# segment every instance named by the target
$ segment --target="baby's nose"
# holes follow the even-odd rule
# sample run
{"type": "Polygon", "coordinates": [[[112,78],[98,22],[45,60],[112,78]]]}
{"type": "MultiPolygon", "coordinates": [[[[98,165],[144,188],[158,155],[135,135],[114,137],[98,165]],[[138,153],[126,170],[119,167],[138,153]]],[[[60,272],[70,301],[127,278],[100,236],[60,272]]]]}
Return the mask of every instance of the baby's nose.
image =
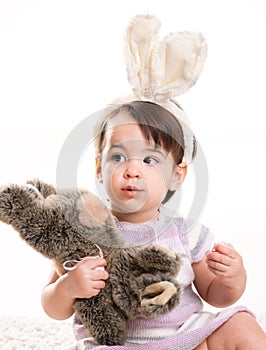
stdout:
{"type": "Polygon", "coordinates": [[[139,167],[136,163],[136,159],[134,162],[129,162],[125,170],[124,175],[125,178],[137,178],[137,179],[141,178],[141,172],[139,167]]]}

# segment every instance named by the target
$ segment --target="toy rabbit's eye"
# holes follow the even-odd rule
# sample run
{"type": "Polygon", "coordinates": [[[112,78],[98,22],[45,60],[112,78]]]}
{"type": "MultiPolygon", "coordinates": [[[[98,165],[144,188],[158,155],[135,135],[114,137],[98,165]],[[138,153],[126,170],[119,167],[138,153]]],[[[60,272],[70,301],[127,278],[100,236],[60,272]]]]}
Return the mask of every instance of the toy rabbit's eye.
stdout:
{"type": "Polygon", "coordinates": [[[113,154],[111,158],[113,162],[117,163],[121,163],[125,161],[126,159],[126,157],[124,155],[120,154],[113,154]]]}
{"type": "Polygon", "coordinates": [[[149,156],[148,156],[144,158],[143,161],[144,164],[153,165],[157,164],[158,162],[158,160],[153,157],[149,156]]]}

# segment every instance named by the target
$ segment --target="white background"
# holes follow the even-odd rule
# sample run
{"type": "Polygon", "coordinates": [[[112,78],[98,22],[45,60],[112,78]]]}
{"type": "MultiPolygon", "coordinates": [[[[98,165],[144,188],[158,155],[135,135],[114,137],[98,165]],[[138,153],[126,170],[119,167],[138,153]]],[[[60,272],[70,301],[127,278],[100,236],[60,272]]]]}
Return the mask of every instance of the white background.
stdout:
{"type": "MultiPolygon", "coordinates": [[[[179,100],[189,117],[207,159],[210,177],[208,199],[200,220],[216,234],[216,240],[230,241],[243,256],[248,274],[248,287],[240,301],[259,314],[266,311],[265,298],[265,263],[266,225],[264,204],[266,196],[265,180],[266,176],[265,161],[266,133],[265,123],[266,113],[265,101],[266,65],[265,35],[266,31],[266,4],[264,0],[227,0],[220,2],[208,0],[161,1],[125,0],[100,1],[78,0],[0,0],[0,184],[11,182],[21,183],[34,176],[55,184],[57,159],[64,140],[76,125],[90,114],[102,108],[116,97],[127,94],[130,90],[127,80],[122,51],[124,31],[129,21],[136,13],[152,13],[161,19],[161,36],[177,30],[193,30],[202,32],[208,43],[208,56],[204,70],[195,86],[183,96],[179,100]]],[[[34,251],[18,238],[18,234],[6,225],[0,222],[0,314],[19,314],[44,315],[40,303],[40,294],[49,273],[50,262],[34,251]]],[[[88,156],[80,167],[79,185],[93,189],[94,173],[92,157],[88,156]]],[[[189,178],[183,194],[190,191],[189,178]]]]}

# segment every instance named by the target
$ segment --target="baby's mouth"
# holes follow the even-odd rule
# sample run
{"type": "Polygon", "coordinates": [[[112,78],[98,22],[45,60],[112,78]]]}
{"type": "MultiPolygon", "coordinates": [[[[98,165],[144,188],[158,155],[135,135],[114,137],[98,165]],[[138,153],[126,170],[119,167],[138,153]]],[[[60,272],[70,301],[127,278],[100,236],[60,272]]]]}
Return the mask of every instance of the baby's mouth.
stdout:
{"type": "Polygon", "coordinates": [[[130,197],[134,197],[137,194],[143,192],[143,190],[138,188],[134,186],[127,186],[123,188],[122,189],[122,190],[126,195],[130,197]]]}

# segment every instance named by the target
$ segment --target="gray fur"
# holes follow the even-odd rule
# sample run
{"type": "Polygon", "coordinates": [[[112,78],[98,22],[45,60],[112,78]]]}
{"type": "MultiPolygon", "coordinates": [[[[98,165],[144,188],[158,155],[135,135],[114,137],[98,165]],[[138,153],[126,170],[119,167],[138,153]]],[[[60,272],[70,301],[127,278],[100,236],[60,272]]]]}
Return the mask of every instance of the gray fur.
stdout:
{"type": "MultiPolygon", "coordinates": [[[[139,317],[149,318],[165,314],[173,309],[179,302],[181,289],[176,279],[181,263],[180,258],[174,253],[166,248],[160,246],[142,247],[125,247],[122,235],[116,227],[113,216],[97,197],[85,190],[76,190],[58,191],[52,186],[38,180],[28,181],[28,185],[19,185],[13,184],[0,187],[0,220],[12,226],[29,245],[48,258],[63,262],[70,259],[80,259],[86,256],[98,255],[98,250],[94,243],[98,244],[101,248],[107,263],[106,269],[110,276],[104,289],[96,296],[89,299],[76,299],[74,307],[88,331],[96,340],[99,345],[121,345],[125,342],[127,330],[127,320],[139,317]],[[96,208],[98,204],[103,208],[104,223],[89,216],[89,212],[85,212],[85,220],[91,220],[92,226],[81,223],[80,217],[82,209],[80,205],[81,201],[96,208]],[[156,287],[163,281],[170,281],[169,285],[175,292],[166,296],[162,303],[157,302],[162,295],[162,290],[156,287]],[[152,291],[145,289],[148,285],[152,287],[152,291]],[[88,199],[92,202],[88,204],[88,199]]],[[[102,217],[102,211],[96,214],[102,217]]]]}

